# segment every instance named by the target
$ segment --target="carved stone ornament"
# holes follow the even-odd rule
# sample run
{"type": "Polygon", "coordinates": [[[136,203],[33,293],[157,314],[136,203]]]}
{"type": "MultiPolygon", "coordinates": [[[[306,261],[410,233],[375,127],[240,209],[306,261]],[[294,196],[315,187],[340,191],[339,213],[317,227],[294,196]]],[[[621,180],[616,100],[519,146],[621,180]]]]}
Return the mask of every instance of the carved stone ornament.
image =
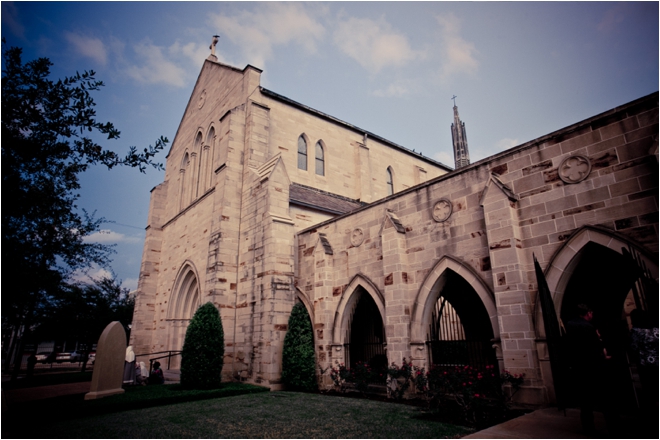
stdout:
{"type": "Polygon", "coordinates": [[[204,106],[206,98],[206,92],[204,89],[200,94],[198,100],[198,109],[200,109],[204,106]]]}
{"type": "Polygon", "coordinates": [[[432,214],[433,218],[436,222],[444,222],[450,218],[453,209],[451,201],[445,198],[443,198],[436,202],[433,208],[432,214]]]}
{"type": "Polygon", "coordinates": [[[580,155],[573,155],[564,159],[558,167],[558,175],[561,180],[566,183],[571,184],[579,183],[587,178],[591,170],[592,165],[587,157],[580,155]]]}
{"type": "Polygon", "coordinates": [[[354,247],[358,247],[359,246],[363,243],[364,239],[364,234],[362,230],[363,229],[357,228],[352,231],[351,236],[351,243],[354,247]]]}

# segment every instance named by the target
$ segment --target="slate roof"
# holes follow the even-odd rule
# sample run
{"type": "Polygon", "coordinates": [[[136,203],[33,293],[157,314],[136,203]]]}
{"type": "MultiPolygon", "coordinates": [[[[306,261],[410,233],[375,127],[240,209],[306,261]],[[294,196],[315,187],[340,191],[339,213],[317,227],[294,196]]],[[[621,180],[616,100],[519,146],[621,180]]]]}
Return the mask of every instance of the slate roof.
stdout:
{"type": "Polygon", "coordinates": [[[289,193],[290,203],[323,211],[334,214],[343,214],[352,211],[365,205],[366,203],[355,200],[296,183],[291,183],[289,193]]]}

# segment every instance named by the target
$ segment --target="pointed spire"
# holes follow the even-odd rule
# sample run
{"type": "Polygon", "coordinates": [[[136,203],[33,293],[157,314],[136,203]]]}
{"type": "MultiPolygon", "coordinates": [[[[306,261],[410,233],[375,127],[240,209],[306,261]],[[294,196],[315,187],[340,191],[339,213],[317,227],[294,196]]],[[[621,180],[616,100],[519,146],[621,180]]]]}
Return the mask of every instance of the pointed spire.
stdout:
{"type": "Polygon", "coordinates": [[[453,110],[454,112],[454,122],[451,126],[452,137],[455,160],[455,170],[466,166],[470,164],[465,125],[460,119],[457,107],[455,103],[456,96],[451,97],[454,102],[453,110]]]}

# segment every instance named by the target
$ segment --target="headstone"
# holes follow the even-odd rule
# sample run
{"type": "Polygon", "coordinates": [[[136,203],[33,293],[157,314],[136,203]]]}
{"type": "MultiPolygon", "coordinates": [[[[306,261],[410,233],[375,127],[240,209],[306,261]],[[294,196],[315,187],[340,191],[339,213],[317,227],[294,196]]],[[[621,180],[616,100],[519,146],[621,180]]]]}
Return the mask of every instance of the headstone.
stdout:
{"type": "Polygon", "coordinates": [[[126,334],[121,322],[115,321],[109,324],[104,330],[98,341],[90,391],[85,396],[85,400],[93,400],[111,395],[124,393],[122,383],[126,350],[126,334]]]}

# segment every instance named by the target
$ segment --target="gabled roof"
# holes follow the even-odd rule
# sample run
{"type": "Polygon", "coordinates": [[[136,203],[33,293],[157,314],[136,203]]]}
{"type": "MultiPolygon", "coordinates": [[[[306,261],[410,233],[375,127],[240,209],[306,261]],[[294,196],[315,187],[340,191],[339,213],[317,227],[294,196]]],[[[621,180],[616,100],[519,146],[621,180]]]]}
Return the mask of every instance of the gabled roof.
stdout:
{"type": "Polygon", "coordinates": [[[327,114],[314,109],[270,90],[260,87],[260,91],[264,95],[282,102],[314,115],[342,126],[355,132],[376,140],[398,150],[439,167],[448,172],[453,170],[453,168],[400,145],[386,139],[373,133],[343,121],[327,114]]]}
{"type": "Polygon", "coordinates": [[[365,205],[365,203],[303,185],[295,183],[291,183],[289,194],[290,203],[327,212],[333,214],[340,215],[357,209],[365,205]]]}

